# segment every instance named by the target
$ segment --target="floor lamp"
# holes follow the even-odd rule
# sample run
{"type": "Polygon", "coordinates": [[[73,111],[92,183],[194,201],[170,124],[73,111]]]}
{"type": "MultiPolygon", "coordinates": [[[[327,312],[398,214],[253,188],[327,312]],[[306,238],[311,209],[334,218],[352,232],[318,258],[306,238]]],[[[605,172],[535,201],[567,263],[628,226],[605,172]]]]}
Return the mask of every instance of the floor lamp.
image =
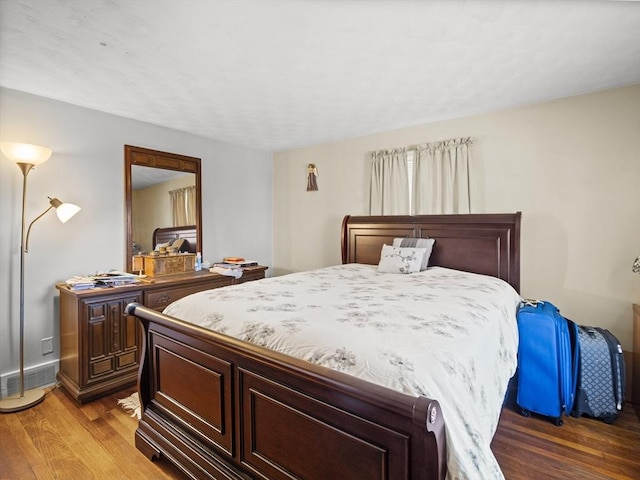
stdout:
{"type": "Polygon", "coordinates": [[[25,391],[24,386],[24,266],[25,255],[28,251],[28,240],[32,225],[54,207],[59,219],[64,223],[77,213],[81,208],[71,204],[65,204],[56,198],[50,199],[50,206],[30,223],[25,236],[25,212],[27,181],[27,176],[31,169],[47,161],[53,151],[44,147],[22,143],[0,142],[0,149],[6,157],[15,162],[23,173],[22,212],[20,273],[20,321],[19,325],[20,349],[20,370],[19,374],[20,388],[19,393],[0,400],[0,413],[6,413],[20,411],[31,407],[42,401],[45,393],[43,389],[38,388],[25,391]]]}

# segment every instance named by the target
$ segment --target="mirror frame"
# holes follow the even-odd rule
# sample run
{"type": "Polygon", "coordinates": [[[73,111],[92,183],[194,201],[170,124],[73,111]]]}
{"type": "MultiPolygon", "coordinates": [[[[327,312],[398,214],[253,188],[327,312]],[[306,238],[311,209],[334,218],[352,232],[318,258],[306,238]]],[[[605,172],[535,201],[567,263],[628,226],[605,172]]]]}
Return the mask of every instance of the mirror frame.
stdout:
{"type": "Polygon", "coordinates": [[[201,159],[199,158],[159,151],[136,146],[124,145],[125,171],[125,185],[126,253],[126,272],[131,271],[133,263],[133,239],[132,216],[132,166],[136,165],[196,174],[195,180],[197,204],[196,225],[197,251],[202,253],[202,207],[201,184],[201,159]]]}

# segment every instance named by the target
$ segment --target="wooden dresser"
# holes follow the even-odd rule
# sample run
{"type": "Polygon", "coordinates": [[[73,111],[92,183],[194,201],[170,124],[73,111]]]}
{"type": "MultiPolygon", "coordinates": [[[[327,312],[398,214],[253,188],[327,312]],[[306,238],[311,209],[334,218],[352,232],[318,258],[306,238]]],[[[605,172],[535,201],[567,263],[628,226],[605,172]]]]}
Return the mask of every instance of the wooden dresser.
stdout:
{"type": "Polygon", "coordinates": [[[199,291],[231,285],[264,278],[267,266],[245,267],[243,275],[239,279],[203,271],[154,278],[149,282],[126,286],[75,291],[62,284],[55,285],[60,295],[60,347],[61,355],[58,379],[72,397],[80,403],[114,392],[136,383],[141,344],[141,330],[135,318],[123,315],[127,303],[136,302],[160,311],[175,300],[199,291]]]}

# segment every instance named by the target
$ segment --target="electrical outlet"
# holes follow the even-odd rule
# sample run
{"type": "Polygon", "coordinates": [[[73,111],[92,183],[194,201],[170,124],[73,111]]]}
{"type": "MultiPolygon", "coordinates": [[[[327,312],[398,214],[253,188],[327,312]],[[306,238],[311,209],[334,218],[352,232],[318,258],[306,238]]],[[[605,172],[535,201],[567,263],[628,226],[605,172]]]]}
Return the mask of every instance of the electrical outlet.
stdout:
{"type": "Polygon", "coordinates": [[[49,337],[41,340],[42,351],[42,355],[53,353],[54,349],[53,342],[53,337],[49,337]]]}

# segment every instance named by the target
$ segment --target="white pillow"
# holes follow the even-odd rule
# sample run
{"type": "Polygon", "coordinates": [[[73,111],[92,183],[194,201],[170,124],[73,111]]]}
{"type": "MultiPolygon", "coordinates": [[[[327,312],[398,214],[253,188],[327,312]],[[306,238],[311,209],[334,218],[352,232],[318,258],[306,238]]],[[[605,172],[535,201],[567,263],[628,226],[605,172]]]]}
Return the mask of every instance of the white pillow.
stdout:
{"type": "Polygon", "coordinates": [[[390,246],[385,244],[382,248],[380,261],[378,265],[378,272],[385,273],[401,273],[405,274],[419,272],[422,264],[423,258],[426,252],[426,248],[412,247],[398,247],[390,246]]]}
{"type": "Polygon", "coordinates": [[[423,271],[427,269],[430,256],[432,252],[433,246],[435,242],[435,239],[429,238],[415,238],[403,237],[401,238],[394,238],[393,243],[393,247],[414,247],[425,248],[425,253],[420,270],[423,271]]]}

